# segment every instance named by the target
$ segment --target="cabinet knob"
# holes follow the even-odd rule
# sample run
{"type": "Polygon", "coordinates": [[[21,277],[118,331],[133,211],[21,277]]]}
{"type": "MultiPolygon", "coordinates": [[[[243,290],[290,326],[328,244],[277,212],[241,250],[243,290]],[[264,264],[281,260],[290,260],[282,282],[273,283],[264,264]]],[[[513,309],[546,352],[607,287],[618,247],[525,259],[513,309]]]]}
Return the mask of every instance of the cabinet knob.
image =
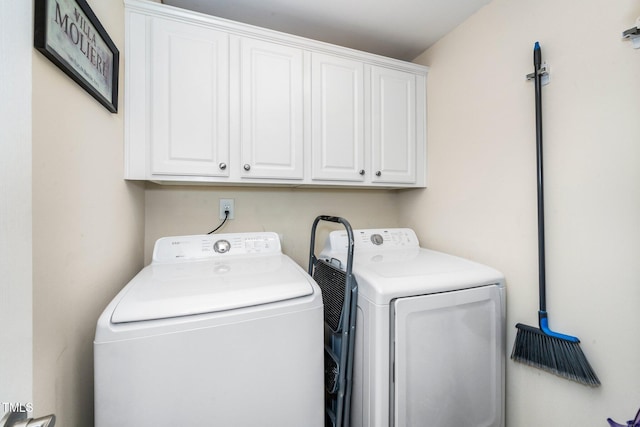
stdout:
{"type": "Polygon", "coordinates": [[[245,171],[249,171],[251,168],[250,164],[244,164],[243,168],[244,168],[245,171]]]}
{"type": "Polygon", "coordinates": [[[380,177],[382,175],[381,171],[378,171],[374,174],[378,177],[380,177]]]}
{"type": "Polygon", "coordinates": [[[363,169],[362,168],[359,172],[360,175],[365,175],[365,170],[363,169]]]}
{"type": "Polygon", "coordinates": [[[221,170],[225,170],[227,168],[227,164],[223,162],[222,161],[219,165],[219,167],[221,170]]]}

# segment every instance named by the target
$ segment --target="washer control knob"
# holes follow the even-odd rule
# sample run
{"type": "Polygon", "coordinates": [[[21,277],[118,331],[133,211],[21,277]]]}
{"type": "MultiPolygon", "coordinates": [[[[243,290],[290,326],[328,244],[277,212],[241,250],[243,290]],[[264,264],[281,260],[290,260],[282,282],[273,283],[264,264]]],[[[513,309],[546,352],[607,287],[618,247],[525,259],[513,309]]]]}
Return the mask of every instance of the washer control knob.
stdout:
{"type": "Polygon", "coordinates": [[[379,234],[373,234],[370,239],[373,244],[376,245],[382,245],[384,241],[383,237],[379,234]]]}
{"type": "Polygon", "coordinates": [[[225,240],[219,240],[214,243],[213,248],[216,253],[220,253],[222,254],[227,252],[231,249],[231,245],[229,241],[225,240]]]}

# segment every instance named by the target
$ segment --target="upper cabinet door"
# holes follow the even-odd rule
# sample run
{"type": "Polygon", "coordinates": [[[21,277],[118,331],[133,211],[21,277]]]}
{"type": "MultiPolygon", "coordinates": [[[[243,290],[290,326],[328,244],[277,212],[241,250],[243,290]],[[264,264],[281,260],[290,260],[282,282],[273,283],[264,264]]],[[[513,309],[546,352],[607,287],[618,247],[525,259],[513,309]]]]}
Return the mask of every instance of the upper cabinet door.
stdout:
{"type": "Polygon", "coordinates": [[[373,182],[386,183],[416,183],[417,140],[416,135],[416,76],[412,73],[375,66],[371,66],[371,118],[373,182]]]}
{"type": "Polygon", "coordinates": [[[300,180],[304,178],[303,150],[304,127],[303,50],[275,43],[243,37],[239,39],[240,47],[240,118],[241,178],[275,178],[300,180]]]}
{"type": "Polygon", "coordinates": [[[229,148],[229,38],[225,32],[165,19],[154,19],[151,26],[151,58],[148,70],[150,77],[151,93],[149,98],[151,119],[150,133],[151,145],[151,175],[164,175],[228,176],[229,148]]]}
{"type": "Polygon", "coordinates": [[[312,57],[312,114],[312,179],[319,180],[364,181],[368,172],[365,167],[364,136],[364,62],[313,52],[312,57]]]}

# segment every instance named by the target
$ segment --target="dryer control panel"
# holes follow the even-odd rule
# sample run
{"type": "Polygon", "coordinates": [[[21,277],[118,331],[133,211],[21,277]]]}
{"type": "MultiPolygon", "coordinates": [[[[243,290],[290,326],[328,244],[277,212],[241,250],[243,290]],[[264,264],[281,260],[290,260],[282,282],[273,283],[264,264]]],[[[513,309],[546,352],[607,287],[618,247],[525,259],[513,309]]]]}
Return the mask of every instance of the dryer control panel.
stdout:
{"type": "MultiPolygon", "coordinates": [[[[363,251],[370,250],[391,250],[398,249],[419,248],[419,242],[414,230],[407,228],[390,228],[388,229],[363,229],[353,230],[355,250],[363,251]]],[[[346,230],[332,231],[327,240],[325,248],[325,252],[347,252],[348,239],[346,230]]]]}
{"type": "Polygon", "coordinates": [[[153,263],[163,263],[187,260],[195,260],[234,255],[261,254],[272,254],[281,253],[280,237],[275,233],[271,232],[258,232],[254,233],[237,233],[164,237],[156,241],[153,254],[153,263]]]}

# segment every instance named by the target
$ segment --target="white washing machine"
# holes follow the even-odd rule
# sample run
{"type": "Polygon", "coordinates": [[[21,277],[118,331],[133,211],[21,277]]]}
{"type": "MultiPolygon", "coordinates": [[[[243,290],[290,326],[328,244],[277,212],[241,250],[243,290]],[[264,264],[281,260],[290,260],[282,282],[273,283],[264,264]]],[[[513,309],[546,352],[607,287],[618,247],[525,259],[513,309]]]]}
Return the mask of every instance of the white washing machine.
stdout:
{"type": "MultiPolygon", "coordinates": [[[[356,427],[461,427],[504,427],[505,315],[504,276],[492,268],[454,256],[421,248],[413,229],[370,229],[354,231],[354,249],[353,270],[358,286],[358,293],[351,426],[356,427]]],[[[336,265],[345,263],[348,239],[345,231],[333,231],[319,257],[336,265]]]]}
{"type": "Polygon", "coordinates": [[[156,241],[152,262],[131,280],[107,307],[98,320],[94,344],[95,384],[95,427],[172,427],[176,426],[265,427],[322,427],[324,418],[323,393],[323,313],[321,291],[307,273],[282,252],[278,234],[261,232],[229,234],[167,237],[156,241]]]}

